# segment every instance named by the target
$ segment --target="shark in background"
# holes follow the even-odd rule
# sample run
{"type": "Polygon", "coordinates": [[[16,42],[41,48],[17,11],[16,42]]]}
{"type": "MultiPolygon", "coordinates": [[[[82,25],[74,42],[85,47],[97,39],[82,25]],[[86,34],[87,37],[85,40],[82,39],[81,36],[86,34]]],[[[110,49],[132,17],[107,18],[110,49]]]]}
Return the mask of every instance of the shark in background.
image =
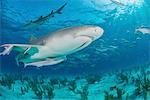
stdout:
{"type": "Polygon", "coordinates": [[[22,26],[22,29],[37,28],[40,24],[41,25],[45,23],[51,18],[55,17],[56,14],[62,14],[62,10],[64,9],[67,4],[66,2],[64,5],[63,5],[55,11],[53,9],[48,15],[44,16],[41,16],[37,19],[36,20],[32,20],[28,23],[22,26]]]}
{"type": "Polygon", "coordinates": [[[111,2],[117,5],[121,6],[125,6],[126,5],[121,2],[116,0],[110,0],[111,2]]]}
{"type": "Polygon", "coordinates": [[[135,31],[135,32],[139,32],[145,34],[149,34],[150,36],[150,27],[138,27],[140,28],[136,28],[135,31]]]}
{"type": "Polygon", "coordinates": [[[101,27],[97,26],[89,25],[85,25],[83,26],[79,26],[62,29],[55,32],[50,33],[43,37],[39,39],[32,40],[32,43],[30,44],[5,44],[0,46],[1,48],[5,48],[5,50],[4,51],[0,53],[0,55],[9,55],[11,51],[16,51],[20,53],[15,57],[17,64],[18,66],[20,62],[24,63],[24,66],[35,66],[40,67],[50,65],[54,65],[62,62],[66,60],[67,59],[67,55],[69,55],[83,49],[93,42],[94,41],[98,39],[103,35],[104,31],[101,27]]]}

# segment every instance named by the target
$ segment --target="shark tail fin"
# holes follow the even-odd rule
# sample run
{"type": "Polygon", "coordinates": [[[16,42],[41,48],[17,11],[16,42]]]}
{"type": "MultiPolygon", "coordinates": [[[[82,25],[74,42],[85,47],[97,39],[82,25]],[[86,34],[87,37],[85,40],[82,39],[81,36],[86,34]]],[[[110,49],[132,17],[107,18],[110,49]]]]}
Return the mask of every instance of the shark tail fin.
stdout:
{"type": "Polygon", "coordinates": [[[66,2],[65,4],[60,7],[56,12],[59,14],[62,14],[62,12],[61,12],[67,4],[66,2]]]}
{"type": "Polygon", "coordinates": [[[37,53],[38,52],[38,48],[42,47],[40,46],[42,45],[35,45],[21,44],[3,44],[5,45],[1,45],[0,48],[4,48],[4,49],[1,53],[0,51],[0,55],[9,55],[11,51],[14,51],[12,50],[17,51],[21,53],[26,54],[27,53],[31,55],[37,53]]]}
{"type": "Polygon", "coordinates": [[[13,48],[13,45],[9,44],[3,44],[5,45],[1,45],[0,47],[3,47],[5,50],[4,51],[0,53],[0,55],[9,55],[13,48]]]}
{"type": "Polygon", "coordinates": [[[1,45],[0,48],[4,48],[4,49],[1,53],[0,51],[0,55],[8,55],[12,52],[10,51],[16,51],[21,54],[18,54],[15,58],[17,64],[19,67],[19,63],[23,61],[25,59],[31,56],[31,55],[35,55],[33,54],[38,53],[39,49],[43,46],[39,45],[35,45],[23,44],[3,44],[5,45],[1,45]]]}

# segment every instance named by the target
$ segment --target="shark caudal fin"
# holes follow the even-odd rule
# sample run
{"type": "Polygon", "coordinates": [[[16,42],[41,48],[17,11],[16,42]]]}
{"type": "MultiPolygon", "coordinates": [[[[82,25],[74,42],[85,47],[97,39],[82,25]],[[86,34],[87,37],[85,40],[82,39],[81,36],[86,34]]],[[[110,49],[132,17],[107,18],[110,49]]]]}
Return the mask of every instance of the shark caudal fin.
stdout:
{"type": "Polygon", "coordinates": [[[1,45],[0,48],[4,48],[5,50],[0,53],[0,55],[8,55],[12,52],[10,51],[16,51],[20,53],[15,57],[15,59],[17,64],[19,67],[19,63],[20,61],[19,60],[28,56],[30,56],[36,53],[38,53],[39,49],[41,46],[39,45],[35,45],[21,44],[3,44],[5,45],[1,45]]]}
{"type": "Polygon", "coordinates": [[[61,6],[57,11],[56,9],[56,13],[61,14],[63,13],[61,12],[67,4],[66,2],[65,4],[61,6]]]}
{"type": "Polygon", "coordinates": [[[42,46],[38,45],[34,45],[22,44],[3,44],[5,45],[1,45],[0,48],[4,48],[5,50],[4,51],[0,53],[0,55],[9,55],[11,51],[17,51],[24,54],[27,53],[31,55],[32,55],[38,52],[38,49],[42,46]]]}
{"type": "Polygon", "coordinates": [[[0,46],[2,49],[2,46],[5,50],[4,51],[0,53],[0,55],[9,55],[13,47],[13,45],[9,44],[5,44],[0,46]]]}

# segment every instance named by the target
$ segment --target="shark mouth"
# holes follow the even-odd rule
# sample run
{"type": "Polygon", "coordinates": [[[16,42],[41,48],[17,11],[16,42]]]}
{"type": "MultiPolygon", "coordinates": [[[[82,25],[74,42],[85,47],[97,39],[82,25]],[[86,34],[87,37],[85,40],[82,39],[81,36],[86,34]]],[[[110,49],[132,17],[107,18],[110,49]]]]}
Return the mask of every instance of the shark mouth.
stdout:
{"type": "Polygon", "coordinates": [[[81,35],[79,36],[87,37],[92,40],[94,40],[94,37],[86,35],[81,35]]]}
{"type": "MultiPolygon", "coordinates": [[[[90,42],[88,40],[86,41],[78,47],[74,50],[77,50],[81,48],[90,42]]],[[[91,39],[92,42],[94,39],[94,37],[86,35],[79,35],[85,37],[86,37],[90,39],[91,39]]]]}
{"type": "Polygon", "coordinates": [[[77,50],[81,48],[89,42],[87,41],[85,42],[81,45],[74,50],[77,50]]]}

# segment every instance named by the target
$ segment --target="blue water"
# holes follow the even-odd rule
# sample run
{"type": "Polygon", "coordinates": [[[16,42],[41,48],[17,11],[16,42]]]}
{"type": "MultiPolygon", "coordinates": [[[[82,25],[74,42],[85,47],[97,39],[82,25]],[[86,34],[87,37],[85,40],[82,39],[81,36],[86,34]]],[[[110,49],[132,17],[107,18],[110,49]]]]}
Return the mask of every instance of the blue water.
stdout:
{"type": "Polygon", "coordinates": [[[80,51],[75,53],[68,56],[68,60],[64,62],[57,65],[51,66],[46,66],[41,68],[31,67],[24,68],[23,65],[17,66],[15,60],[16,52],[12,52],[9,56],[0,56],[1,66],[1,72],[17,73],[26,74],[44,74],[65,75],[69,75],[91,73],[108,72],[114,70],[127,68],[141,65],[150,62],[150,34],[135,33],[135,29],[142,26],[150,27],[150,0],[120,0],[126,5],[123,6],[113,3],[109,0],[1,0],[1,10],[0,14],[1,18],[1,25],[0,34],[1,38],[0,44],[10,43],[22,43],[26,44],[29,43],[29,40],[32,35],[39,37],[56,30],[80,25],[97,25],[103,28],[105,32],[101,38],[94,42],[86,48],[80,51]],[[49,19],[48,21],[43,24],[38,26],[25,29],[22,29],[22,26],[32,20],[35,20],[41,16],[45,16],[49,14],[51,10],[55,10],[62,6],[62,5],[67,3],[61,14],[49,19]],[[98,51],[104,48],[108,48],[111,46],[115,46],[116,48],[112,48],[105,52],[98,51]],[[129,41],[125,44],[124,40],[129,41]],[[134,1],[132,2],[126,2],[128,1],[134,1]],[[139,40],[136,38],[141,38],[139,40]]]}

